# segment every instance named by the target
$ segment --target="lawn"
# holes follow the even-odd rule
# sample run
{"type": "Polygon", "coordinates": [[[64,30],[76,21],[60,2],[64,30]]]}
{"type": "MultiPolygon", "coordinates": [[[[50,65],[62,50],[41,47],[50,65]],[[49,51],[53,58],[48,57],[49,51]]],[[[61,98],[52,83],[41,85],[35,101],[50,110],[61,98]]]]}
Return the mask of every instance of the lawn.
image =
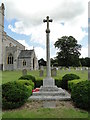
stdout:
{"type": "Polygon", "coordinates": [[[58,109],[54,108],[56,109],[46,108],[40,108],[42,109],[38,109],[34,110],[36,109],[32,110],[25,109],[23,110],[13,111],[9,112],[11,111],[6,112],[3,114],[3,118],[88,118],[88,113],[83,111],[78,111],[80,110],[77,111],[73,109],[65,109],[67,108],[58,109]]]}
{"type": "MultiPolygon", "coordinates": [[[[75,108],[74,106],[72,107],[71,107],[68,105],[63,105],[61,104],[57,106],[59,107],[53,108],[44,108],[40,106],[39,105],[41,103],[38,103],[38,106],[37,108],[35,102],[33,105],[31,101],[29,101],[25,102],[27,103],[23,106],[20,108],[12,110],[7,110],[2,112],[3,114],[3,118],[87,118],[88,116],[88,112],[80,109],[75,108]],[[26,104],[26,106],[28,107],[25,107],[26,104]],[[34,106],[32,107],[29,106],[34,106]]],[[[3,84],[10,81],[14,81],[18,79],[18,78],[22,76],[22,71],[4,71],[3,71],[1,76],[0,74],[0,78],[2,75],[2,82],[3,84]]],[[[71,71],[65,70],[58,70],[57,72],[57,76],[53,78],[58,78],[62,79],[62,76],[68,73],[73,73],[77,75],[79,75],[82,80],[87,80],[88,78],[88,71],[77,71],[73,69],[71,71]]],[[[41,79],[39,76],[39,71],[28,71],[27,75],[28,74],[29,74],[41,79]]],[[[45,78],[46,74],[46,72],[44,72],[44,77],[42,78],[45,78]]],[[[90,114],[89,115],[90,117],[90,114]]]]}
{"type": "Polygon", "coordinates": [[[79,110],[79,109],[73,107],[70,103],[71,102],[60,102],[56,108],[43,108],[42,106],[42,102],[40,103],[39,101],[38,103],[34,102],[28,101],[25,105],[18,109],[6,111],[3,112],[3,118],[88,118],[88,112],[83,110],[79,110]]]}
{"type": "MultiPolygon", "coordinates": [[[[18,78],[22,76],[22,71],[3,71],[2,74],[2,83],[6,83],[6,82],[18,80],[18,78]]],[[[61,80],[62,76],[63,76],[68,73],[73,73],[79,76],[80,76],[81,79],[86,80],[88,79],[88,71],[83,71],[79,70],[81,71],[77,71],[73,69],[71,71],[65,70],[58,70],[57,72],[57,76],[53,78],[60,78],[61,80]]],[[[42,79],[45,78],[46,74],[46,71],[44,71],[44,77],[42,77],[40,78],[39,75],[39,71],[38,70],[36,71],[29,71],[26,73],[32,75],[36,77],[36,80],[38,78],[41,79],[42,78],[42,79]]],[[[1,75],[0,74],[0,76],[1,76],[1,75]]]]}

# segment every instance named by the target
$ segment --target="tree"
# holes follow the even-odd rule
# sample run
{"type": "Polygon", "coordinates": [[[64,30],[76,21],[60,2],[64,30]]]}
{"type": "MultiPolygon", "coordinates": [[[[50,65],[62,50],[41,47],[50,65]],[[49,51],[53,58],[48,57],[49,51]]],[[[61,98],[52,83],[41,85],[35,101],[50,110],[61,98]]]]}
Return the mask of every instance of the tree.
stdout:
{"type": "Polygon", "coordinates": [[[51,66],[56,66],[54,67],[58,66],[58,64],[57,59],[50,58],[52,59],[50,59],[51,63],[51,66]]]}
{"type": "Polygon", "coordinates": [[[90,67],[90,58],[86,57],[85,59],[86,63],[86,66],[89,67],[90,67]]]}
{"type": "Polygon", "coordinates": [[[90,67],[90,58],[88,57],[84,58],[80,58],[80,63],[81,61],[82,66],[90,67]]]}
{"type": "Polygon", "coordinates": [[[82,66],[86,66],[86,63],[85,58],[81,58],[79,59],[80,61],[82,66]]]}
{"type": "Polygon", "coordinates": [[[39,66],[46,66],[46,62],[42,57],[39,61],[38,59],[39,66]]]}
{"type": "Polygon", "coordinates": [[[68,67],[72,65],[73,66],[79,66],[79,62],[80,64],[79,60],[79,56],[81,55],[79,51],[80,49],[81,51],[81,45],[79,44],[77,44],[77,40],[73,37],[71,36],[67,37],[69,36],[64,36],[62,37],[56,41],[54,45],[56,46],[54,47],[59,49],[59,52],[57,52],[57,57],[56,57],[58,61],[59,66],[62,62],[62,65],[68,67]]]}

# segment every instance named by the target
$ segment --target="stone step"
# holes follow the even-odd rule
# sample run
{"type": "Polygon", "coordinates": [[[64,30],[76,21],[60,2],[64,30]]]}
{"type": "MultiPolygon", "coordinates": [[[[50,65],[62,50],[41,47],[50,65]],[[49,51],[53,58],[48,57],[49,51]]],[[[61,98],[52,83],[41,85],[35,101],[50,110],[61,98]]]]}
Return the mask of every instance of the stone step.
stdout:
{"type": "Polygon", "coordinates": [[[52,91],[58,91],[59,90],[57,86],[41,86],[40,89],[41,93],[43,91],[49,91],[47,92],[52,91]]]}
{"type": "Polygon", "coordinates": [[[65,94],[65,92],[59,91],[55,92],[57,91],[48,91],[50,92],[42,91],[43,92],[39,91],[41,92],[33,92],[33,95],[40,96],[44,96],[42,95],[49,96],[60,96],[60,95],[64,96],[65,94]]]}
{"type": "Polygon", "coordinates": [[[65,100],[68,101],[66,100],[71,100],[71,96],[32,96],[27,100],[52,100],[50,101],[55,100],[53,101],[58,100],[63,100],[61,101],[65,100]]]}
{"type": "Polygon", "coordinates": [[[44,91],[34,92],[30,98],[29,96],[29,100],[71,100],[71,96],[67,91],[62,89],[63,88],[59,88],[57,92],[55,91],[44,91]]]}

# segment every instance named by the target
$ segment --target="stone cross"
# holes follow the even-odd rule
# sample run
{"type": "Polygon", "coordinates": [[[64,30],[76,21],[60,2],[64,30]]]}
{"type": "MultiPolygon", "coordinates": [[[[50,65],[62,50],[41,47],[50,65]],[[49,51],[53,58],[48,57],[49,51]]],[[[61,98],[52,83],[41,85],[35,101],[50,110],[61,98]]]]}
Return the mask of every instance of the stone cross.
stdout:
{"type": "Polygon", "coordinates": [[[46,18],[48,19],[44,20],[43,21],[43,22],[47,22],[46,37],[46,42],[47,40],[46,44],[47,48],[46,47],[47,51],[46,49],[47,55],[47,75],[45,79],[43,79],[43,86],[41,86],[39,92],[36,92],[36,95],[34,92],[33,95],[28,99],[33,100],[43,100],[43,107],[46,108],[54,108],[56,106],[56,102],[54,101],[59,100],[70,100],[71,98],[71,96],[65,91],[61,88],[57,89],[59,88],[55,85],[55,81],[51,76],[50,61],[50,49],[49,34],[50,33],[49,26],[49,22],[53,22],[52,21],[51,19],[50,21],[48,15],[46,18]]]}
{"type": "Polygon", "coordinates": [[[49,35],[50,31],[49,26],[49,22],[52,22],[52,19],[49,19],[49,16],[47,16],[45,21],[45,18],[43,21],[44,23],[47,22],[46,37],[46,49],[47,47],[46,52],[47,66],[47,74],[46,74],[48,78],[51,77],[51,73],[50,62],[50,46],[49,35]]]}

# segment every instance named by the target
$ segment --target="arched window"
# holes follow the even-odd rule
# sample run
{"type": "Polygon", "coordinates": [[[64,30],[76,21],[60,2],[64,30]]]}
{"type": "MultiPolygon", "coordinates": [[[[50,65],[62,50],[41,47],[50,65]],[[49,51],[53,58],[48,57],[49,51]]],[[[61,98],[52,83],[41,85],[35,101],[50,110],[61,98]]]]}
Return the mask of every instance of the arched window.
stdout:
{"type": "Polygon", "coordinates": [[[7,59],[7,64],[13,64],[13,55],[10,53],[7,59]]]}
{"type": "Polygon", "coordinates": [[[23,64],[23,66],[26,66],[26,61],[24,59],[23,64]]]}

